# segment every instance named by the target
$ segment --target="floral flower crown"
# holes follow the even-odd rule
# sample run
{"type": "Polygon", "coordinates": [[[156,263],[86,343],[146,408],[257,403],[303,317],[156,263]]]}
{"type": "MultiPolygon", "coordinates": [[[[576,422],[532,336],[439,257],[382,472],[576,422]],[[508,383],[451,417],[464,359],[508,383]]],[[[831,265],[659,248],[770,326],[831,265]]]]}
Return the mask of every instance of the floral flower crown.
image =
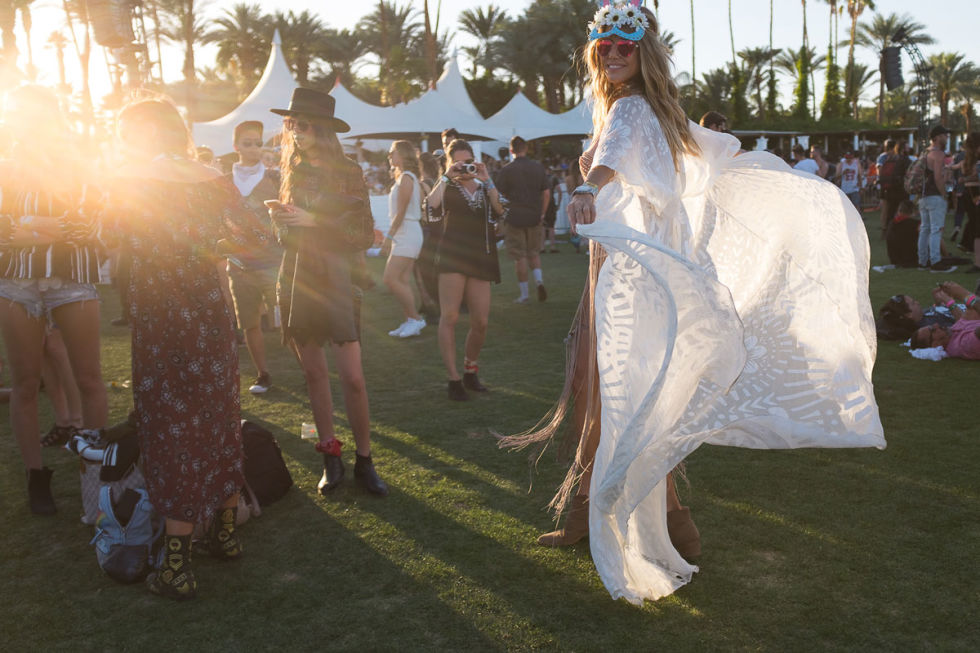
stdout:
{"type": "Polygon", "coordinates": [[[589,41],[601,38],[605,38],[615,35],[631,41],[639,41],[643,36],[646,29],[650,26],[648,18],[640,9],[641,0],[624,0],[613,4],[608,0],[602,0],[602,5],[588,26],[590,30],[589,41]]]}

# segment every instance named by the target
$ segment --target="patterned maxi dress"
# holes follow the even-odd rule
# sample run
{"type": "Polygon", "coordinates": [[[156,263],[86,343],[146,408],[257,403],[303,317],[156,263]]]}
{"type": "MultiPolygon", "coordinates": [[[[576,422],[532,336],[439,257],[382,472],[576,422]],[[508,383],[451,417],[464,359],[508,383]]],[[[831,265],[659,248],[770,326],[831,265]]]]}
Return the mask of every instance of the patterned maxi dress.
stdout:
{"type": "Polygon", "coordinates": [[[697,568],[683,560],[669,541],[666,525],[666,475],[702,443],[764,449],[811,447],[885,447],[871,380],[876,343],[868,290],[869,245],[860,215],[836,186],[792,170],[774,156],[755,152],[737,156],[738,140],[691,125],[701,156],[683,156],[676,170],[668,144],[654,112],[641,96],[616,101],[598,138],[593,165],[612,168],[617,176],[596,196],[597,221],[578,229],[607,252],[595,289],[595,339],[601,403],[601,434],[591,480],[589,510],[590,548],[600,576],[613,597],[638,602],[667,595],[690,580],[697,568]]]}
{"type": "Polygon", "coordinates": [[[220,238],[230,238],[241,243],[250,238],[260,243],[264,240],[261,224],[255,224],[229,180],[219,178],[199,183],[137,180],[111,199],[126,251],[131,256],[130,301],[133,389],[143,467],[148,492],[155,509],[166,518],[193,523],[209,523],[222,503],[244,484],[240,423],[238,356],[232,316],[224,298],[216,268],[215,245],[220,238]]]}

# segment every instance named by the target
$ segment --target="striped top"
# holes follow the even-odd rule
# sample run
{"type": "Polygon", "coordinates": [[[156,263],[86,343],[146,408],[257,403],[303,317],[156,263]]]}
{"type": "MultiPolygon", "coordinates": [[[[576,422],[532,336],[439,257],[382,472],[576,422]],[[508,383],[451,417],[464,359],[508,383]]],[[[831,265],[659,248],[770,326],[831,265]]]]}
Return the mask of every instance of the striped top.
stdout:
{"type": "Polygon", "coordinates": [[[99,234],[98,217],[100,194],[89,186],[83,186],[79,192],[62,194],[3,187],[0,179],[0,220],[9,220],[13,226],[21,224],[25,216],[71,218],[73,236],[66,235],[65,240],[47,244],[31,246],[0,245],[0,278],[13,279],[31,279],[56,278],[82,283],[97,283],[104,253],[99,234]]]}

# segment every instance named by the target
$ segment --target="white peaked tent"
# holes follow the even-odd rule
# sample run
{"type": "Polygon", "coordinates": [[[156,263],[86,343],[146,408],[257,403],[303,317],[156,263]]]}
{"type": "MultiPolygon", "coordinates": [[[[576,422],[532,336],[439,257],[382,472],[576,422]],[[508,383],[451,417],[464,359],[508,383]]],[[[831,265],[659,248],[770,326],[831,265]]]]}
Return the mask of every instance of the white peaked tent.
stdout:
{"type": "Polygon", "coordinates": [[[283,108],[287,106],[293,91],[298,85],[286,63],[282,52],[280,35],[277,29],[274,36],[270,56],[264,71],[255,88],[237,108],[219,119],[203,123],[195,123],[192,127],[192,133],[195,144],[209,146],[217,156],[231,152],[234,127],[239,123],[249,120],[261,121],[265,126],[264,136],[267,138],[278,130],[281,119],[269,110],[273,108],[283,108]]]}
{"type": "Polygon", "coordinates": [[[591,115],[585,101],[572,109],[561,114],[552,114],[532,103],[524,94],[519,92],[512,100],[495,114],[486,120],[486,124],[498,134],[498,139],[506,141],[513,136],[520,136],[526,140],[530,140],[552,136],[586,136],[592,129],[591,115]]]}
{"type": "Polygon", "coordinates": [[[353,129],[343,138],[404,138],[412,134],[439,134],[445,129],[453,127],[466,136],[481,139],[495,139],[499,135],[489,128],[486,121],[475,107],[468,93],[455,56],[448,63],[443,74],[437,82],[437,88],[429,90],[417,99],[392,107],[378,107],[358,100],[346,89],[339,85],[331,92],[337,100],[337,115],[349,123],[353,129]]]}

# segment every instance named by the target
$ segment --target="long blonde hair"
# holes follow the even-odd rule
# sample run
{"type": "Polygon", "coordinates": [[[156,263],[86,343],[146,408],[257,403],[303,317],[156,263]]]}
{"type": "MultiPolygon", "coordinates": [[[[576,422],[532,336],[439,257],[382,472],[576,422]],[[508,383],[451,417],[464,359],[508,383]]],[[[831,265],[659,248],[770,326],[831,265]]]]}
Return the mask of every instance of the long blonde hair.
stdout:
{"type": "Polygon", "coordinates": [[[593,132],[598,135],[614,102],[621,97],[635,93],[643,96],[650,105],[659,121],[669,146],[676,169],[680,157],[683,153],[700,154],[700,149],[689,129],[688,118],[680,104],[678,88],[671,75],[672,60],[670,51],[660,37],[658,24],[655,15],[644,6],[641,10],[650,23],[643,36],[637,43],[638,47],[634,56],[639,56],[640,74],[627,84],[615,85],[605,75],[597,47],[600,38],[589,42],[583,50],[582,57],[590,78],[593,96],[593,132]]]}

